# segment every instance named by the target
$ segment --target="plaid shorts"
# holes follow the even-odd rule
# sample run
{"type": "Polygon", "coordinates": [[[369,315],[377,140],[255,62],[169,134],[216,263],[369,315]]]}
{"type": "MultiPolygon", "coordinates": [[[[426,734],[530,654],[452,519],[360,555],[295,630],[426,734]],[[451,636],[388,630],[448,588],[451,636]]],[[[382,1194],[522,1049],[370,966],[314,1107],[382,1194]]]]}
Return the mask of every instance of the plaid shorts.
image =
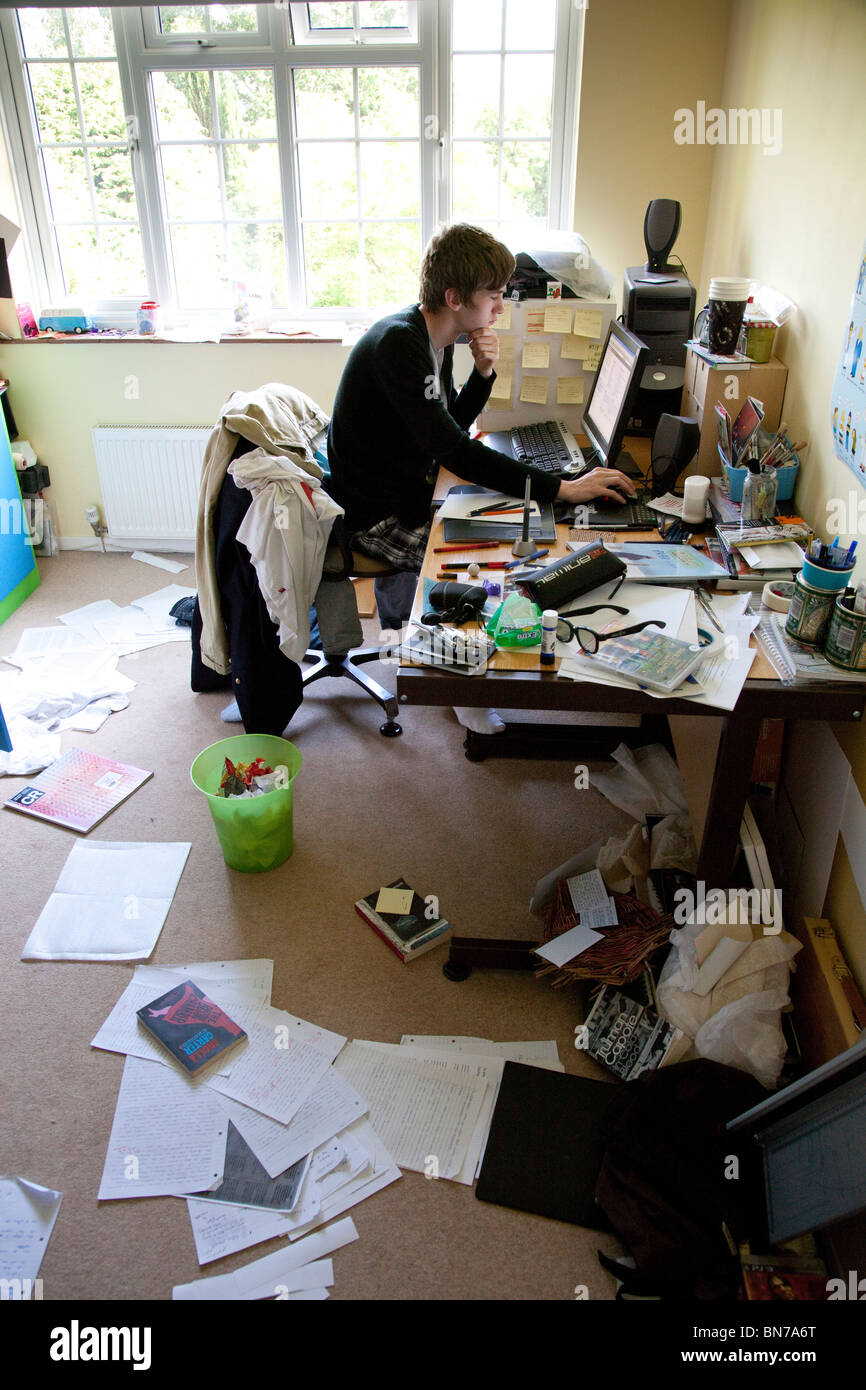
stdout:
{"type": "Polygon", "coordinates": [[[396,516],[391,516],[352,537],[351,546],[377,559],[382,559],[399,570],[420,572],[430,532],[430,524],[426,523],[412,530],[402,525],[396,516]]]}

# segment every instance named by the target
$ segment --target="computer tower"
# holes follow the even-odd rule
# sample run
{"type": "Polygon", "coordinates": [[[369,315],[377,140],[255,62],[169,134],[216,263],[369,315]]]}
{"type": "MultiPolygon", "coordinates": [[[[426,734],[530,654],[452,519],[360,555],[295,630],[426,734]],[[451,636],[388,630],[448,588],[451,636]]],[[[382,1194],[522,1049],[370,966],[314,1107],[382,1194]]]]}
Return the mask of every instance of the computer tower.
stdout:
{"type": "Polygon", "coordinates": [[[691,336],[695,309],[695,288],[686,275],[673,269],[652,273],[644,266],[627,267],[624,278],[623,315],[625,325],[647,345],[648,356],[632,415],[630,433],[653,435],[662,414],[678,415],[685,377],[686,341],[691,336]]]}

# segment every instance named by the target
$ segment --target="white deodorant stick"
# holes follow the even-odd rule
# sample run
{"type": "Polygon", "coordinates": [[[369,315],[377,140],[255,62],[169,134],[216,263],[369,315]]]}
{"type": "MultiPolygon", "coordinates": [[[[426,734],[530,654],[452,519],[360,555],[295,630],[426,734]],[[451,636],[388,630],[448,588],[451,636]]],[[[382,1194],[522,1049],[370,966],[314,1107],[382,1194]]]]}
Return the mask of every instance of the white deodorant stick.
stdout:
{"type": "Polygon", "coordinates": [[[706,476],[697,475],[686,478],[684,485],[683,506],[682,518],[684,522],[692,524],[703,523],[706,518],[706,506],[709,484],[709,480],[706,476]]]}

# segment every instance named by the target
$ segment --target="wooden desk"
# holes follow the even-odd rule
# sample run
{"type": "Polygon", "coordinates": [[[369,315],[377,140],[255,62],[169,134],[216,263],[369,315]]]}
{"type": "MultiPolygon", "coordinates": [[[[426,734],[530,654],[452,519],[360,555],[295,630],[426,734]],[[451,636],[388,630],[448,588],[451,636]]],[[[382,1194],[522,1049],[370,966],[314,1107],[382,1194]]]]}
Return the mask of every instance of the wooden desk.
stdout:
{"type": "MultiPolygon", "coordinates": [[[[496,652],[485,676],[466,678],[428,667],[401,665],[397,673],[397,692],[400,703],[524,710],[683,715],[721,719],[722,728],[698,861],[698,876],[709,887],[728,887],[737,852],[739,834],[761,722],[767,718],[840,721],[860,720],[866,703],[866,684],[783,685],[759,651],[734,711],[729,713],[681,699],[657,700],[644,692],[558,678],[555,670],[541,670],[537,652],[496,652]]],[[[433,554],[433,546],[443,544],[442,524],[434,522],[421,576],[435,578],[443,557],[433,554]]],[[[566,553],[567,528],[561,526],[556,546],[551,548],[550,561],[566,553]]],[[[511,558],[509,542],[499,548],[478,554],[484,559],[511,558]]],[[[412,619],[421,617],[423,585],[419,585],[412,619]]],[[[437,485],[438,496],[457,480],[445,474],[437,485]]]]}

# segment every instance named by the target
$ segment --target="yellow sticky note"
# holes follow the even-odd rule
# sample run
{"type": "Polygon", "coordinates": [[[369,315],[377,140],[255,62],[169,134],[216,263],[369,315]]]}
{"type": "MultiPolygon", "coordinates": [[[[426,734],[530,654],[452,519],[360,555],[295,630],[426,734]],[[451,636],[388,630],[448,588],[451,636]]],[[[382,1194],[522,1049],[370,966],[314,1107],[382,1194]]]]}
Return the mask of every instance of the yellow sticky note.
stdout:
{"type": "Polygon", "coordinates": [[[584,366],[586,370],[597,370],[600,361],[602,348],[601,343],[594,343],[588,345],[587,351],[584,360],[584,366]]]}
{"type": "Polygon", "coordinates": [[[545,331],[545,310],[531,310],[526,312],[526,322],[525,331],[527,335],[532,334],[539,334],[545,331]]]}
{"type": "Polygon", "coordinates": [[[522,367],[527,368],[540,368],[545,369],[549,368],[550,351],[548,343],[536,342],[524,344],[522,352],[522,367]]]}
{"type": "Polygon", "coordinates": [[[582,376],[566,376],[557,378],[557,404],[581,404],[584,400],[584,382],[582,376]]]}
{"type": "Polygon", "coordinates": [[[546,404],[548,399],[549,380],[545,377],[523,377],[520,398],[522,402],[546,404]]]}
{"type": "Polygon", "coordinates": [[[567,334],[572,332],[573,311],[569,306],[559,303],[554,303],[547,307],[544,314],[544,331],[567,334]]]}
{"type": "Polygon", "coordinates": [[[560,354],[563,359],[578,360],[583,361],[590,345],[590,340],[586,337],[573,334],[563,336],[561,341],[560,354]]]}
{"type": "Polygon", "coordinates": [[[489,401],[506,401],[511,404],[513,385],[513,375],[510,373],[497,373],[496,378],[493,383],[489,401]]]}
{"type": "Polygon", "coordinates": [[[603,315],[601,310],[578,309],[574,313],[573,333],[581,335],[596,340],[600,338],[602,327],[603,315]]]}
{"type": "Polygon", "coordinates": [[[376,912],[395,913],[404,915],[410,912],[413,900],[413,892],[412,888],[400,889],[388,887],[384,887],[380,889],[376,904],[376,912]]]}
{"type": "Polygon", "coordinates": [[[501,331],[506,331],[510,329],[511,323],[512,306],[510,302],[505,302],[503,311],[496,321],[496,327],[501,331]]]}
{"type": "Polygon", "coordinates": [[[515,339],[512,334],[498,335],[499,347],[499,360],[505,362],[513,362],[515,353],[515,339]]]}

